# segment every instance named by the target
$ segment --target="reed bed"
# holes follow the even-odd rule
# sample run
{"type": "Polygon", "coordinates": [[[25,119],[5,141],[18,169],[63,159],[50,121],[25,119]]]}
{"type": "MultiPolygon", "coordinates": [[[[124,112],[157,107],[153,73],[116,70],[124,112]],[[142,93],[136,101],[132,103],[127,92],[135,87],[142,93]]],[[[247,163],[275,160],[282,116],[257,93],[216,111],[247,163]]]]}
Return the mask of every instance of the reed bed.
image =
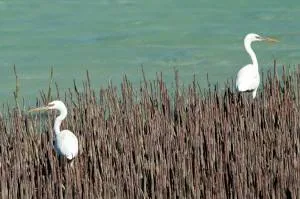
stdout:
{"type": "MultiPolygon", "coordinates": [[[[67,119],[63,122],[62,129],[70,129],[78,136],[80,145],[80,155],[75,159],[73,167],[64,159],[57,156],[53,148],[53,136],[52,127],[56,112],[30,115],[24,111],[9,109],[6,114],[0,117],[0,194],[1,198],[173,198],[295,198],[300,195],[300,154],[300,115],[299,108],[300,72],[297,70],[291,74],[284,71],[279,77],[275,70],[265,75],[257,98],[253,100],[250,94],[237,94],[232,83],[226,83],[224,90],[220,91],[217,86],[202,90],[195,80],[191,80],[191,84],[184,88],[179,85],[178,74],[175,74],[174,89],[171,94],[159,73],[155,81],[144,80],[138,89],[134,89],[127,77],[119,87],[111,85],[98,91],[90,87],[89,77],[84,83],[83,90],[79,92],[75,83],[73,88],[63,94],[58,93],[56,97],[66,102],[69,111],[67,119]]],[[[42,93],[41,100],[37,100],[37,105],[48,103],[48,95],[42,93]]]]}

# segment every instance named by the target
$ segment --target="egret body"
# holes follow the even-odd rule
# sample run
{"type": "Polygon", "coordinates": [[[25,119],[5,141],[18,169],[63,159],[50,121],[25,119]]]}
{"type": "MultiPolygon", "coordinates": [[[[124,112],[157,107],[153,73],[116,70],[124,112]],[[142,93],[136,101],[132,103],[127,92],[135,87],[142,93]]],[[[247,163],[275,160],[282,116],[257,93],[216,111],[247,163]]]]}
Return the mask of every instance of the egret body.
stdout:
{"type": "Polygon", "coordinates": [[[55,138],[55,142],[54,146],[57,153],[64,156],[68,159],[71,160],[78,155],[78,140],[77,138],[71,131],[67,130],[60,130],[60,126],[63,120],[66,118],[67,114],[67,109],[64,103],[61,101],[56,100],[51,102],[46,106],[33,109],[29,111],[32,112],[44,110],[50,110],[54,109],[59,111],[60,115],[55,119],[54,126],[55,138]]]}
{"type": "Polygon", "coordinates": [[[240,92],[244,92],[248,91],[252,92],[252,97],[255,98],[256,96],[257,90],[259,86],[260,80],[259,70],[258,67],[258,63],[256,55],[251,47],[252,42],[257,41],[259,41],[278,42],[278,40],[271,38],[267,37],[263,37],[259,35],[254,33],[250,33],[245,36],[244,41],[244,45],[247,52],[249,54],[253,64],[249,64],[240,69],[237,74],[236,85],[237,90],[240,92]]]}

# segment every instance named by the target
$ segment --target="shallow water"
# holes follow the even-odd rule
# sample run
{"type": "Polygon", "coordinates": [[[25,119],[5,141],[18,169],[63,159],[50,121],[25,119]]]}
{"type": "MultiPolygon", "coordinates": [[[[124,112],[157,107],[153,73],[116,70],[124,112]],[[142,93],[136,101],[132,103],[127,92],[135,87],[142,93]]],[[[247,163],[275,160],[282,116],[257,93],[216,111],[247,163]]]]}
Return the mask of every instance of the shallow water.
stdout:
{"type": "Polygon", "coordinates": [[[0,69],[1,73],[0,84],[0,102],[6,102],[13,99],[13,91],[15,87],[15,79],[12,67],[15,63],[20,78],[21,94],[27,102],[33,102],[41,89],[47,89],[50,68],[54,67],[54,79],[59,85],[62,90],[71,87],[75,78],[79,84],[85,77],[85,71],[89,70],[94,88],[106,87],[109,81],[119,84],[125,73],[131,81],[138,84],[142,78],[141,69],[142,64],[149,80],[155,78],[156,72],[163,72],[166,81],[172,82],[174,78],[174,68],[178,70],[183,84],[188,84],[194,75],[205,86],[207,73],[212,83],[221,83],[234,77],[239,68],[251,62],[244,50],[243,39],[248,32],[253,32],[268,36],[276,37],[281,42],[274,45],[259,43],[253,44],[262,72],[273,67],[273,60],[276,59],[279,65],[287,65],[294,66],[300,62],[300,32],[299,28],[300,4],[295,1],[274,2],[230,0],[225,5],[206,0],[199,1],[195,0],[186,1],[174,0],[159,1],[115,0],[88,1],[66,0],[39,1],[35,0],[22,1],[18,0],[1,0],[0,5],[0,69]]]}

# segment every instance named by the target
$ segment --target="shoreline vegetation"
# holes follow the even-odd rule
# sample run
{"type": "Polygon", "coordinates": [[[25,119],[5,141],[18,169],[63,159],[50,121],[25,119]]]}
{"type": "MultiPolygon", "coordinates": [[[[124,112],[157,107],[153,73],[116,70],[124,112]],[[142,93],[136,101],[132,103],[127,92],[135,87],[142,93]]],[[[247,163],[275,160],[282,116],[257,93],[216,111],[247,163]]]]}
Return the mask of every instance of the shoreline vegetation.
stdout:
{"type": "Polygon", "coordinates": [[[153,81],[144,80],[138,89],[134,89],[131,83],[125,76],[120,88],[112,85],[98,91],[91,88],[88,73],[81,92],[76,85],[65,93],[60,93],[56,84],[57,96],[51,96],[51,87],[53,80],[53,70],[51,73],[48,91],[40,93],[41,97],[36,106],[45,104],[52,99],[59,99],[65,102],[68,109],[68,116],[62,124],[62,129],[70,129],[79,139],[79,155],[75,159],[72,168],[65,159],[58,157],[53,148],[53,134],[52,127],[56,112],[32,114],[20,109],[18,90],[18,77],[16,72],[16,89],[15,93],[16,107],[8,109],[7,114],[0,116],[0,176],[1,180],[0,197],[5,198],[294,198],[300,194],[300,156],[300,102],[300,67],[291,74],[283,70],[283,75],[277,75],[275,63],[274,70],[263,76],[257,98],[253,100],[250,93],[239,94],[235,91],[233,82],[225,83],[225,89],[220,91],[217,86],[202,90],[195,79],[184,89],[179,84],[178,73],[175,72],[175,88],[172,96],[161,75],[157,74],[157,79],[153,81]]]}

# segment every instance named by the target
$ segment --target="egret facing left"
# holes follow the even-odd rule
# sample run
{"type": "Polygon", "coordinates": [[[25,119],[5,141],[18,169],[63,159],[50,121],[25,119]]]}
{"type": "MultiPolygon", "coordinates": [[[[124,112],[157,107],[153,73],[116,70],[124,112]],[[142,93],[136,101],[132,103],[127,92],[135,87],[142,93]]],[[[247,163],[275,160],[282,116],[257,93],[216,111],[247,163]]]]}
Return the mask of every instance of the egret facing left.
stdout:
{"type": "Polygon", "coordinates": [[[55,142],[54,146],[56,151],[59,155],[65,156],[67,159],[71,160],[77,156],[78,152],[78,140],[76,136],[71,131],[67,130],[60,130],[60,126],[63,120],[66,118],[67,114],[67,109],[64,103],[61,101],[56,100],[49,103],[47,106],[36,108],[29,110],[29,112],[34,112],[46,110],[52,110],[54,109],[59,111],[60,115],[55,119],[54,126],[55,138],[55,142]]]}

